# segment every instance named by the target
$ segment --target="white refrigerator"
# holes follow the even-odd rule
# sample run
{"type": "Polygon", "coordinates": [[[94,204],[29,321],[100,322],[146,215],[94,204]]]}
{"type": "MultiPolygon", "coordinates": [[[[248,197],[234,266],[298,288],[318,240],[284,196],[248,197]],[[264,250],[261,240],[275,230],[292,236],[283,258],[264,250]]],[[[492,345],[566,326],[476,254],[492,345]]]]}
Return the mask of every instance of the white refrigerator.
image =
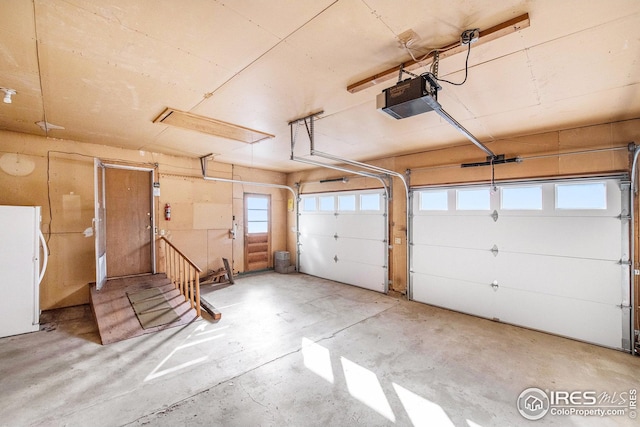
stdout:
{"type": "Polygon", "coordinates": [[[8,336],[37,331],[39,327],[40,310],[39,305],[39,285],[46,270],[47,258],[47,247],[40,228],[41,216],[41,208],[32,206],[0,206],[0,337],[8,336]]]}

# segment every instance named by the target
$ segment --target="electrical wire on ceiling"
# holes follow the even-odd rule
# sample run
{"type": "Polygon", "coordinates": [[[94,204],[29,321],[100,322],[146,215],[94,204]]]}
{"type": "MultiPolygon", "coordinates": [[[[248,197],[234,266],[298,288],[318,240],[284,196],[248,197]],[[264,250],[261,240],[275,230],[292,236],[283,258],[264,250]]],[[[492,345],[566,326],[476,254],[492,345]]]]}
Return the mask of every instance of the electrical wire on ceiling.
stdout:
{"type": "MultiPolygon", "coordinates": [[[[434,75],[436,80],[453,85],[460,86],[464,84],[467,80],[468,76],[468,62],[470,54],[471,48],[471,43],[469,43],[468,46],[466,58],[465,63],[465,74],[464,79],[460,82],[458,83],[450,81],[446,79],[439,78],[436,73],[434,75]]],[[[437,58],[433,63],[437,63],[437,58]]],[[[437,64],[436,66],[436,72],[437,70],[437,64]]]]}
{"type": "Polygon", "coordinates": [[[460,44],[468,46],[465,62],[465,74],[464,79],[460,82],[453,82],[449,80],[440,78],[438,77],[439,65],[439,57],[440,49],[431,49],[424,55],[420,59],[416,58],[410,47],[409,47],[407,42],[402,43],[402,45],[416,63],[420,64],[424,69],[428,67],[422,62],[430,56],[432,56],[432,60],[428,72],[423,73],[422,75],[429,74],[436,80],[453,85],[460,86],[466,82],[468,78],[468,64],[471,48],[471,44],[478,40],[479,34],[479,29],[471,29],[463,31],[460,37],[460,44]]]}

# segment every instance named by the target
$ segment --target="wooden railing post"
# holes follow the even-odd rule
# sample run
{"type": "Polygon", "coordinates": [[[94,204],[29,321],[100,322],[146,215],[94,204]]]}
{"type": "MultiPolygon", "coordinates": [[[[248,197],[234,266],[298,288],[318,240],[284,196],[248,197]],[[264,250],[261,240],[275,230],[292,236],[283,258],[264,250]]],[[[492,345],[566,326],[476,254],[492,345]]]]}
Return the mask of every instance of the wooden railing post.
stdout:
{"type": "Polygon", "coordinates": [[[181,259],[180,266],[181,271],[180,280],[180,286],[181,292],[185,297],[185,301],[187,301],[186,286],[186,261],[185,259],[181,259]]]}
{"type": "Polygon", "coordinates": [[[195,277],[196,295],[195,293],[196,301],[196,308],[197,316],[199,317],[201,316],[200,295],[200,272],[197,270],[195,270],[195,277]]]}

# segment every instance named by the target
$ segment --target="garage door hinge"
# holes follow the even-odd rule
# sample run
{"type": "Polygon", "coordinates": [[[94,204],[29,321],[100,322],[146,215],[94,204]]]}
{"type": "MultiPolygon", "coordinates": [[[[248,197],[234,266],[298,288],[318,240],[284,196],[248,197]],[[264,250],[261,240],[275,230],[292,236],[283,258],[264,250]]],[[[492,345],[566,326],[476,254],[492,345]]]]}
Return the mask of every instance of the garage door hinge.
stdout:
{"type": "Polygon", "coordinates": [[[492,219],[493,217],[494,222],[497,222],[499,215],[497,211],[498,210],[494,210],[492,214],[491,215],[492,219]]]}
{"type": "Polygon", "coordinates": [[[620,214],[617,218],[621,220],[630,220],[631,218],[631,216],[627,214],[620,214]]]}
{"type": "Polygon", "coordinates": [[[333,259],[335,263],[337,263],[339,259],[338,258],[336,254],[333,259]]]}
{"type": "Polygon", "coordinates": [[[623,265],[630,265],[628,266],[632,265],[632,262],[630,260],[626,260],[620,259],[618,262],[618,264],[623,265]]]}
{"type": "Polygon", "coordinates": [[[339,237],[337,233],[335,234],[333,235],[335,236],[333,236],[335,240],[338,240],[339,237]]]}
{"type": "Polygon", "coordinates": [[[624,304],[620,304],[615,306],[619,308],[622,310],[627,309],[627,310],[631,310],[632,308],[632,306],[624,304]]]}
{"type": "Polygon", "coordinates": [[[491,251],[495,258],[496,256],[497,258],[498,252],[499,254],[499,250],[497,246],[498,245],[495,245],[491,248],[490,252],[491,251]]]}

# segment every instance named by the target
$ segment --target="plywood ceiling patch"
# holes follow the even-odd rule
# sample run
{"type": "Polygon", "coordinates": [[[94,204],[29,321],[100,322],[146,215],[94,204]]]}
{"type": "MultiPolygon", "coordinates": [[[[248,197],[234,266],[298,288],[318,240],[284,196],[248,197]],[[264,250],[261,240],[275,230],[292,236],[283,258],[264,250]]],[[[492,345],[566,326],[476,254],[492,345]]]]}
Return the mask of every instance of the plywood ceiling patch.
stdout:
{"type": "Polygon", "coordinates": [[[252,144],[265,139],[272,138],[275,136],[267,133],[211,118],[169,108],[167,108],[159,117],[154,120],[154,123],[161,123],[209,134],[225,138],[252,144]]]}

